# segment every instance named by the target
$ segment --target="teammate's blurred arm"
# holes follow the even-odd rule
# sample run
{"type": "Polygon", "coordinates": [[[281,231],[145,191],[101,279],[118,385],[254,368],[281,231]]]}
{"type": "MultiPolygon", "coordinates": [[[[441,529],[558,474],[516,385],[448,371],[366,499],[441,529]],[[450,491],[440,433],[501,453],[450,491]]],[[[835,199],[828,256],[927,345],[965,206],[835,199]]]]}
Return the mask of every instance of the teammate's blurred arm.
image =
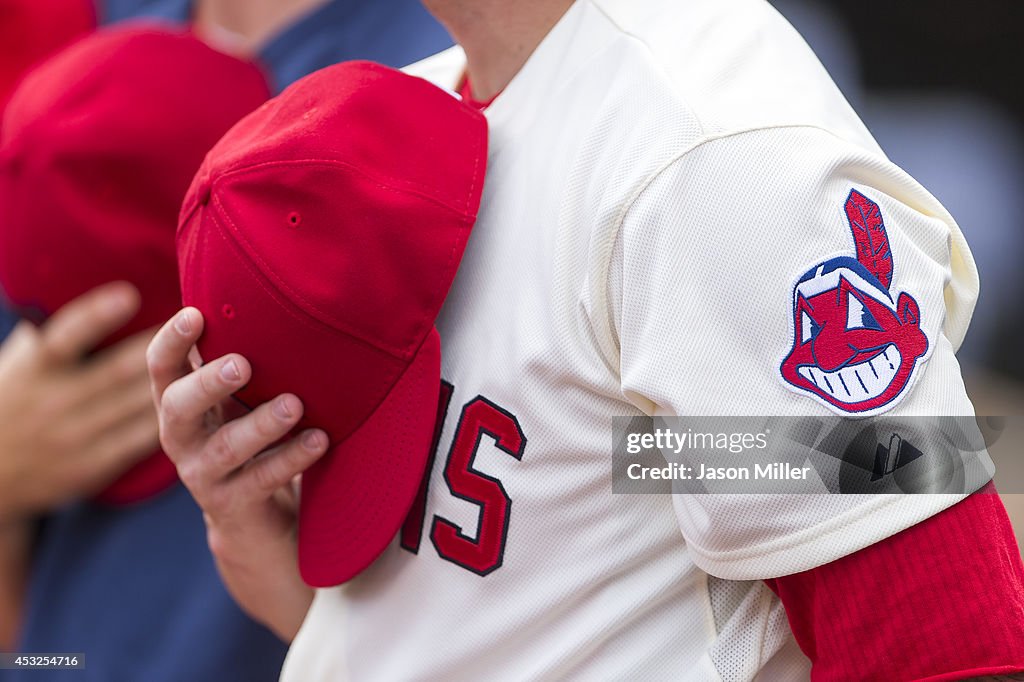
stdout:
{"type": "Polygon", "coordinates": [[[127,322],[139,307],[138,293],[128,284],[116,283],[98,288],[66,305],[39,328],[24,322],[18,325],[0,348],[0,521],[28,517],[98,490],[157,445],[156,418],[150,403],[144,357],[150,333],[139,334],[90,358],[83,359],[97,343],[127,322]]]}
{"type": "Polygon", "coordinates": [[[149,333],[133,337],[87,360],[82,359],[97,343],[127,322],[139,307],[138,293],[128,284],[114,283],[97,289],[66,305],[40,328],[21,322],[0,347],[0,568],[0,647],[12,648],[20,623],[20,613],[29,567],[34,517],[74,498],[97,491],[156,445],[156,419],[149,400],[144,355],[149,333]]]}
{"type": "Polygon", "coordinates": [[[11,651],[16,645],[30,561],[30,549],[34,525],[31,521],[15,520],[0,524],[0,651],[11,651]]]}
{"type": "Polygon", "coordinates": [[[289,642],[296,634],[312,601],[313,591],[303,583],[298,570],[296,538],[296,511],[290,482],[325,453],[328,443],[326,433],[311,429],[273,448],[269,447],[290,432],[303,414],[303,405],[295,395],[282,395],[239,418],[224,422],[218,405],[250,380],[251,368],[243,357],[229,354],[192,371],[187,355],[203,331],[203,318],[196,309],[184,309],[158,332],[149,348],[148,361],[164,450],[177,466],[179,475],[203,510],[209,544],[227,588],[245,611],[289,642]]]}

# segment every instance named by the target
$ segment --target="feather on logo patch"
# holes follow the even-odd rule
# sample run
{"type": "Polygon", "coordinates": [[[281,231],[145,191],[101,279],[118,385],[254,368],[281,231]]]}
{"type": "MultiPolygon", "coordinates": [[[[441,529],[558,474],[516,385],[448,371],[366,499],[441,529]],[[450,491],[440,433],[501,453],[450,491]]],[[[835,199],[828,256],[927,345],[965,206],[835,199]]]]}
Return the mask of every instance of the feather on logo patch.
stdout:
{"type": "Polygon", "coordinates": [[[894,271],[894,261],[880,206],[861,193],[853,189],[844,205],[855,246],[855,257],[842,256],[825,261],[808,270],[795,285],[793,296],[793,346],[780,367],[781,377],[790,389],[814,398],[841,415],[869,416],[893,407],[906,390],[919,361],[928,352],[928,340],[920,325],[920,309],[914,297],[902,291],[896,298],[890,290],[894,271]]]}

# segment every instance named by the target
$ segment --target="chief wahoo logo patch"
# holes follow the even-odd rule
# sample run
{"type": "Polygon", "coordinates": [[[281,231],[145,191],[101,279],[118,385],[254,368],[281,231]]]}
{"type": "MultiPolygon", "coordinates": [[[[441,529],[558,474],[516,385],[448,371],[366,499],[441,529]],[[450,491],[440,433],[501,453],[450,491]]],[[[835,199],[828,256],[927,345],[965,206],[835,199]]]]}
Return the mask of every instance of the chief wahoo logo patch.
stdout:
{"type": "Polygon", "coordinates": [[[861,193],[853,189],[844,205],[855,245],[855,257],[840,256],[818,264],[806,272],[795,285],[793,296],[793,347],[780,365],[781,377],[791,389],[814,398],[841,415],[868,416],[893,407],[906,391],[919,361],[927,354],[929,342],[921,327],[920,307],[914,297],[905,292],[895,293],[890,290],[895,265],[880,206],[861,193]]]}

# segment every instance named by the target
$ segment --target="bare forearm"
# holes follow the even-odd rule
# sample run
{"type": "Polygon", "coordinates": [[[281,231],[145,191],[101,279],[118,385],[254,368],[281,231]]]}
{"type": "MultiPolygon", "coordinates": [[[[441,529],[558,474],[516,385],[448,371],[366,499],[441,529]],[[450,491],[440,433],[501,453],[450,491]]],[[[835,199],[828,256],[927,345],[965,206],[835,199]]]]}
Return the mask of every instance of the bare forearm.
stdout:
{"type": "Polygon", "coordinates": [[[251,567],[240,567],[218,560],[217,567],[229,592],[242,609],[253,619],[263,624],[285,642],[290,643],[296,635],[313,600],[313,590],[290,575],[274,575],[269,571],[252,572],[251,567]]]}
{"type": "Polygon", "coordinates": [[[208,541],[220,575],[231,596],[250,617],[266,626],[285,642],[291,642],[297,634],[313,599],[314,591],[302,581],[298,568],[296,543],[293,535],[247,537],[243,530],[231,529],[225,532],[212,525],[207,516],[208,541]]]}

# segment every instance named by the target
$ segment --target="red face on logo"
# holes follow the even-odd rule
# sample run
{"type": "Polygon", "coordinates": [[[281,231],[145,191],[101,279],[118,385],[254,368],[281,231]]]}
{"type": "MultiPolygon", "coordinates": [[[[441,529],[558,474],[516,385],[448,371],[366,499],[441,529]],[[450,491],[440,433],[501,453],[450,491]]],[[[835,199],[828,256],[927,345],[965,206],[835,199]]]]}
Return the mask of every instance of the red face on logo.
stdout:
{"type": "Polygon", "coordinates": [[[849,414],[871,414],[893,402],[907,387],[918,361],[928,351],[928,340],[920,326],[920,311],[916,299],[902,292],[894,304],[888,290],[893,270],[889,244],[878,206],[854,190],[846,207],[857,246],[858,258],[842,257],[831,259],[811,270],[797,283],[794,293],[794,345],[780,367],[782,377],[790,387],[814,396],[839,412],[849,414]]]}

